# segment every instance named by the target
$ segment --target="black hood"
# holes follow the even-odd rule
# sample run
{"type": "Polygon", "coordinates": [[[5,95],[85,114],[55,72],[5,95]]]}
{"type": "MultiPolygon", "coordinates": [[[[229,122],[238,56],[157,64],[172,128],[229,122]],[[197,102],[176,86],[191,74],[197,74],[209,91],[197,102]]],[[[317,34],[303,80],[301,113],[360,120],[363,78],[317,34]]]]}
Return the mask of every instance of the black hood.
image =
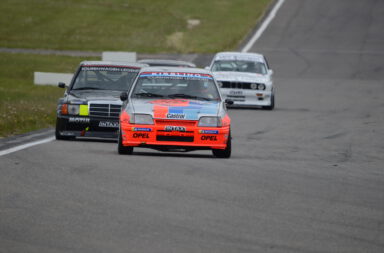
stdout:
{"type": "Polygon", "coordinates": [[[104,90],[71,90],[68,94],[66,99],[69,101],[77,100],[82,101],[120,101],[120,95],[122,91],[104,90]]]}

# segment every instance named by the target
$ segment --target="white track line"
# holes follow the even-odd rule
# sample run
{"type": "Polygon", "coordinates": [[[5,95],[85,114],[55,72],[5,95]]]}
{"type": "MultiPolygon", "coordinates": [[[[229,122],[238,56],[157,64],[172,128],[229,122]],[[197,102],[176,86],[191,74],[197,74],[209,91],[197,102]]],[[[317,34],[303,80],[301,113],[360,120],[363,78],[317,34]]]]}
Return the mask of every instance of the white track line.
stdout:
{"type": "Polygon", "coordinates": [[[53,141],[54,139],[55,141],[55,137],[50,137],[37,141],[28,143],[21,145],[8,149],[0,151],[0,156],[6,155],[17,151],[31,147],[37,145],[53,141]]]}
{"type": "Polygon", "coordinates": [[[248,52],[256,41],[257,41],[265,30],[276,15],[277,12],[281,6],[285,1],[286,0],[279,0],[275,5],[267,17],[253,36],[243,48],[241,51],[242,52],[248,52]]]}

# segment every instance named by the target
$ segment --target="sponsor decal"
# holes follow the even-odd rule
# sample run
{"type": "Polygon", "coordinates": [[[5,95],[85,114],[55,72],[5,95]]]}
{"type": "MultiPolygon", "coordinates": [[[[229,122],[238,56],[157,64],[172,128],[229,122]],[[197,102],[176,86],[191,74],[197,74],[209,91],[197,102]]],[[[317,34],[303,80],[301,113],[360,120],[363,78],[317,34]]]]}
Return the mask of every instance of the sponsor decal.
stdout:
{"type": "Polygon", "coordinates": [[[231,90],[230,89],[229,94],[237,96],[235,95],[243,95],[243,91],[231,90]]]}
{"type": "Polygon", "coordinates": [[[169,113],[165,116],[169,119],[185,119],[186,117],[186,115],[182,113],[169,113]]]}
{"type": "Polygon", "coordinates": [[[119,123],[117,122],[104,121],[100,121],[99,123],[99,127],[115,128],[118,128],[119,127],[119,123]]]}
{"type": "Polygon", "coordinates": [[[259,56],[255,55],[235,54],[223,54],[225,55],[220,55],[215,58],[215,60],[226,60],[231,61],[229,60],[246,61],[251,61],[260,62],[264,62],[263,58],[259,56]]]}
{"type": "Polygon", "coordinates": [[[202,134],[217,134],[220,132],[217,130],[199,130],[199,133],[202,134]]]}
{"type": "Polygon", "coordinates": [[[150,128],[140,128],[134,127],[133,126],[132,131],[141,131],[146,132],[150,132],[153,130],[150,128]]]}
{"type": "Polygon", "coordinates": [[[105,71],[122,72],[139,72],[139,68],[134,68],[123,66],[84,66],[83,65],[82,70],[89,71],[105,71]]]}
{"type": "Polygon", "coordinates": [[[201,135],[201,140],[218,141],[217,140],[217,136],[213,136],[203,135],[202,137],[201,135]]]}
{"type": "Polygon", "coordinates": [[[182,126],[165,126],[165,131],[172,131],[185,132],[186,130],[186,128],[182,126]]]}
{"type": "Polygon", "coordinates": [[[133,138],[144,138],[148,139],[149,138],[149,134],[147,133],[134,133],[133,136],[133,138]]]}
{"type": "Polygon", "coordinates": [[[140,77],[160,78],[165,79],[213,79],[213,77],[211,75],[207,74],[193,73],[177,72],[144,72],[140,74],[140,77]]]}
{"type": "Polygon", "coordinates": [[[90,118],[76,117],[70,117],[68,120],[68,122],[73,123],[88,123],[90,122],[90,118]]]}

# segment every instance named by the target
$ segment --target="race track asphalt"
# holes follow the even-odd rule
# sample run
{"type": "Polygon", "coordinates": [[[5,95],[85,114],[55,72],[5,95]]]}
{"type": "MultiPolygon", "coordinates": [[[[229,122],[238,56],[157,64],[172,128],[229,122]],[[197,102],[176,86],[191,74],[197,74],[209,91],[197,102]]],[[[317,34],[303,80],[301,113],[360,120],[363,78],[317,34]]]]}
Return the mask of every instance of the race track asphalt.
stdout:
{"type": "Polygon", "coordinates": [[[357,252],[384,252],[384,60],[384,0],[286,0],[276,17],[250,51],[265,53],[275,73],[276,97],[277,106],[274,111],[235,109],[229,111],[232,120],[233,142],[233,156],[227,160],[213,158],[208,150],[188,153],[165,153],[137,148],[133,156],[118,156],[115,142],[85,141],[52,141],[0,157],[0,252],[221,252],[357,252]]]}

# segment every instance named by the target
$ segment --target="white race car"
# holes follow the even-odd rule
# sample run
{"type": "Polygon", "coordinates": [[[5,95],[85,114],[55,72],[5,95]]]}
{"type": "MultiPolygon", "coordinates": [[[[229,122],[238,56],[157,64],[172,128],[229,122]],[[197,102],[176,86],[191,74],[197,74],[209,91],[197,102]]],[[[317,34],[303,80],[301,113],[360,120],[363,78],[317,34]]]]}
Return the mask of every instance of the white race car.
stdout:
{"type": "Polygon", "coordinates": [[[215,55],[209,67],[218,83],[224,99],[229,99],[234,102],[233,107],[260,107],[264,109],[270,110],[274,109],[275,101],[275,97],[272,76],[273,72],[269,67],[267,60],[263,55],[255,53],[227,52],[220,52],[215,55]]]}

